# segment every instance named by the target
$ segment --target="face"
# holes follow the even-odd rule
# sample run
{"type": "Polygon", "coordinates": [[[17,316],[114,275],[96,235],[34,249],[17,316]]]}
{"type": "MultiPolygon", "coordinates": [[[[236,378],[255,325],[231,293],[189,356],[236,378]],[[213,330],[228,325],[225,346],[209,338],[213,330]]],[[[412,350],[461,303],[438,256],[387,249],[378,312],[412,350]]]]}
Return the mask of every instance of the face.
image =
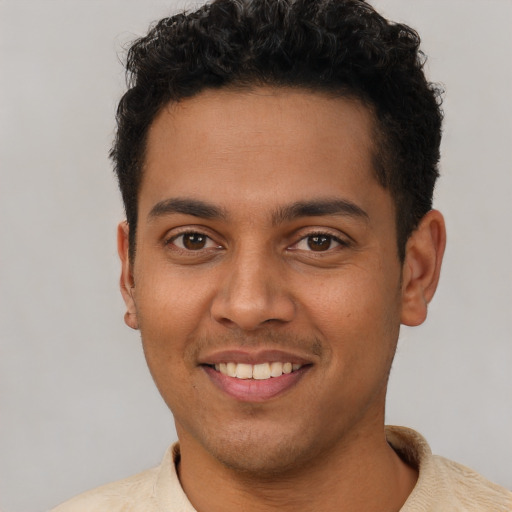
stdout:
{"type": "Polygon", "coordinates": [[[248,91],[209,91],[163,109],[149,131],[143,181],[140,192],[135,260],[128,263],[126,229],[120,229],[124,292],[128,307],[127,324],[140,328],[147,364],[164,399],[173,412],[182,449],[207,454],[237,471],[260,472],[284,471],[341,448],[357,433],[374,431],[383,420],[385,387],[398,336],[403,297],[402,272],[396,249],[395,215],[392,197],[377,182],[372,171],[372,117],[368,110],[355,100],[332,98],[306,91],[263,89],[248,91]]]}

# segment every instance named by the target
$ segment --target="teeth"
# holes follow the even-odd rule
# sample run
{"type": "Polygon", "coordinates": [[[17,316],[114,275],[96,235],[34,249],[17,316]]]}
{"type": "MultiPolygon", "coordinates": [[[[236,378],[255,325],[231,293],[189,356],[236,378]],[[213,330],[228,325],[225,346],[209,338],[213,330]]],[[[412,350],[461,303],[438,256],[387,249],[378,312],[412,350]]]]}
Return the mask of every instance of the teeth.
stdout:
{"type": "Polygon", "coordinates": [[[273,362],[271,363],[270,364],[270,371],[271,377],[278,377],[282,375],[283,371],[283,364],[280,362],[273,362]]]}
{"type": "Polygon", "coordinates": [[[253,379],[262,380],[268,379],[271,377],[270,364],[268,363],[265,363],[256,365],[253,366],[252,375],[253,379]]]}
{"type": "Polygon", "coordinates": [[[279,377],[284,374],[288,374],[292,372],[300,369],[302,365],[289,362],[284,363],[278,362],[270,362],[254,365],[242,363],[230,362],[226,363],[215,364],[215,369],[224,375],[241,379],[246,379],[265,380],[274,377],[279,377]]]}
{"type": "Polygon", "coordinates": [[[242,363],[237,365],[236,370],[236,377],[242,379],[248,379],[252,378],[253,374],[253,369],[252,365],[248,364],[242,364],[242,363]]]}
{"type": "Polygon", "coordinates": [[[236,377],[236,367],[237,367],[236,363],[232,362],[228,362],[230,363],[227,363],[227,375],[231,377],[236,377]]]}

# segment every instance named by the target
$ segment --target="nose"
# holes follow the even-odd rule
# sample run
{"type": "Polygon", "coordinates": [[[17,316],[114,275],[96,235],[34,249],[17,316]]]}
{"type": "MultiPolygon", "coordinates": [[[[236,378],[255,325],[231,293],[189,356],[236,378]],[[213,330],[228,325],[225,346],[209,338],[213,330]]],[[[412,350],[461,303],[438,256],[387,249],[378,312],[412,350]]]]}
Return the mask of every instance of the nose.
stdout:
{"type": "Polygon", "coordinates": [[[283,271],[278,262],[273,260],[271,256],[248,250],[246,254],[241,253],[233,257],[226,269],[223,280],[211,304],[211,315],[218,322],[228,327],[237,327],[245,331],[253,331],[264,325],[267,326],[272,323],[283,324],[291,321],[295,314],[295,304],[289,291],[283,271]]]}

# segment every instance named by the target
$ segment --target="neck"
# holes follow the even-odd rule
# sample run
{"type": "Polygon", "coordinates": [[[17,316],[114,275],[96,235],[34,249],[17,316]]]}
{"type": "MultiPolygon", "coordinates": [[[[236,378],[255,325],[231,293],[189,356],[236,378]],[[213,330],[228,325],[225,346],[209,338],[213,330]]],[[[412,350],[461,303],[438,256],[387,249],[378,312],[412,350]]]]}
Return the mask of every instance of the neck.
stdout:
{"type": "Polygon", "coordinates": [[[182,486],[194,508],[199,512],[231,512],[242,510],[247,512],[292,511],[329,511],[359,512],[363,510],[370,512],[396,512],[400,509],[415,485],[418,473],[402,461],[386,441],[383,427],[376,433],[375,429],[367,433],[359,431],[351,440],[346,439],[328,453],[319,454],[305,465],[278,475],[264,476],[241,474],[223,465],[188,438],[181,442],[182,458],[179,468],[179,475],[182,486]]]}

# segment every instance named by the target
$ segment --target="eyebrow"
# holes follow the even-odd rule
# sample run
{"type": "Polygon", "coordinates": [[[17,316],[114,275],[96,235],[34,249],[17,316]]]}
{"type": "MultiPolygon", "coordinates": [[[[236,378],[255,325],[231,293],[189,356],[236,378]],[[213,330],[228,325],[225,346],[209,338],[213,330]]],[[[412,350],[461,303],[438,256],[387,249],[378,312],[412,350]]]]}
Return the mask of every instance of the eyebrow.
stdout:
{"type": "MultiPolygon", "coordinates": [[[[342,199],[322,199],[320,200],[299,201],[279,208],[272,213],[272,223],[276,225],[291,221],[303,217],[316,217],[328,215],[338,215],[359,218],[368,222],[369,216],[365,211],[353,202],[342,199]]],[[[170,198],[158,202],[153,207],[147,216],[149,220],[172,214],[183,214],[208,219],[221,219],[226,220],[228,217],[224,210],[210,203],[201,200],[185,198],[170,198]]]]}
{"type": "Polygon", "coordinates": [[[299,201],[287,206],[279,208],[272,216],[272,220],[275,225],[297,219],[303,217],[315,217],[329,215],[337,215],[358,218],[365,221],[369,221],[369,215],[361,207],[350,201],[342,199],[323,199],[321,200],[299,201]]]}
{"type": "Polygon", "coordinates": [[[194,199],[182,198],[169,198],[156,203],[148,214],[148,220],[150,220],[170,214],[182,214],[209,219],[225,219],[226,216],[222,209],[204,201],[194,199]]]}

